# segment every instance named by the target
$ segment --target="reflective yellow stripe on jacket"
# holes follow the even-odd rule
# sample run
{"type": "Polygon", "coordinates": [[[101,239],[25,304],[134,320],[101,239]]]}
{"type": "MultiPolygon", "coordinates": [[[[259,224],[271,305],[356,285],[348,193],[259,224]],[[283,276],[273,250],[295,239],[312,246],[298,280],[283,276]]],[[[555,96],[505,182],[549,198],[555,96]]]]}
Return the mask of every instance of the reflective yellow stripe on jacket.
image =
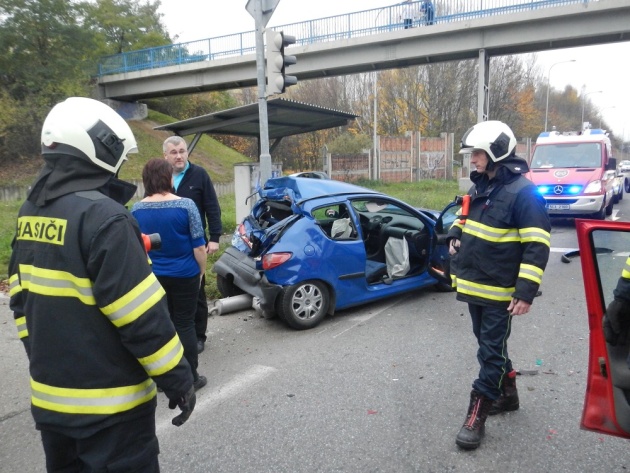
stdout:
{"type": "Polygon", "coordinates": [[[520,238],[522,243],[527,243],[536,242],[544,244],[548,247],[550,247],[550,241],[551,237],[550,233],[540,228],[534,227],[528,228],[523,228],[519,230],[520,238]]]}
{"type": "Polygon", "coordinates": [[[502,243],[511,242],[520,242],[521,240],[518,229],[514,228],[508,229],[491,227],[480,223],[470,219],[468,219],[462,230],[465,233],[469,234],[487,241],[502,243]]]}
{"type": "Polygon", "coordinates": [[[114,302],[100,309],[116,327],[121,327],[130,323],[146,312],[165,296],[165,292],[153,273],[150,273],[145,279],[129,292],[114,302]]]}
{"type": "Polygon", "coordinates": [[[468,294],[468,295],[496,301],[510,302],[512,299],[512,294],[516,288],[510,287],[507,288],[496,286],[485,285],[466,280],[460,278],[456,278],[456,287],[458,293],[468,294]]]}
{"type": "Polygon", "coordinates": [[[533,265],[521,263],[518,276],[520,278],[525,278],[530,280],[540,285],[542,281],[543,271],[542,269],[537,267],[533,265]]]}
{"type": "Polygon", "coordinates": [[[93,389],[77,389],[54,387],[37,382],[31,379],[32,405],[45,409],[57,412],[73,414],[93,414],[108,415],[127,411],[150,400],[156,396],[156,385],[150,378],[139,385],[113,388],[93,389]]]}
{"type": "Polygon", "coordinates": [[[70,273],[65,271],[53,270],[40,268],[30,265],[19,265],[22,290],[27,290],[32,293],[46,296],[63,297],[73,297],[79,299],[84,305],[95,305],[95,301],[92,290],[92,282],[87,278],[83,278],[77,277],[70,273]]]}
{"type": "Polygon", "coordinates": [[[167,372],[176,366],[183,356],[184,350],[177,333],[172,339],[159,350],[150,356],[138,359],[150,376],[157,376],[167,372]]]}
{"type": "Polygon", "coordinates": [[[622,271],[622,278],[630,280],[630,258],[629,256],[626,260],[625,264],[622,271]]]}
{"type": "Polygon", "coordinates": [[[19,283],[19,279],[18,274],[14,274],[10,276],[9,281],[9,294],[12,298],[15,294],[21,292],[22,288],[19,283]]]}
{"type": "Polygon", "coordinates": [[[26,318],[27,317],[23,316],[16,319],[15,318],[15,322],[19,338],[21,339],[24,338],[28,336],[28,332],[26,324],[26,318]]]}

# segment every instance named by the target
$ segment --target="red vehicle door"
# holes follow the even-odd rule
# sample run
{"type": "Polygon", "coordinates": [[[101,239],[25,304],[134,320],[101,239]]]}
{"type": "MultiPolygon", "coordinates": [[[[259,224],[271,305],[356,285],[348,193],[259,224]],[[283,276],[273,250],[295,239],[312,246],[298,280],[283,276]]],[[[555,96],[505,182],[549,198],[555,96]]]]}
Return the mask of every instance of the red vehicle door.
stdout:
{"type": "Polygon", "coordinates": [[[602,327],[602,318],[607,306],[613,299],[613,292],[630,252],[630,223],[625,222],[602,221],[575,219],[586,298],[590,333],[589,338],[589,359],[586,392],[581,424],[581,428],[611,435],[630,438],[630,371],[629,360],[630,344],[612,346],[606,343],[602,327]]]}

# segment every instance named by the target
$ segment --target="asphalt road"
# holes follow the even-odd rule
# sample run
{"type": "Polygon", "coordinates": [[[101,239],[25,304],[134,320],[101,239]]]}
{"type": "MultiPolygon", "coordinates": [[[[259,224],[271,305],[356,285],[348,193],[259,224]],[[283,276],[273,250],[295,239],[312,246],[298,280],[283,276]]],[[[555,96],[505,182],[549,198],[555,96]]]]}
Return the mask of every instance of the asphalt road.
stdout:
{"type": "MultiPolygon", "coordinates": [[[[624,472],[630,469],[629,441],[580,430],[579,425],[584,395],[588,345],[588,330],[579,257],[562,264],[561,253],[578,247],[571,219],[553,222],[551,256],[542,287],[543,295],[536,300],[531,313],[515,319],[509,349],[516,368],[528,373],[517,378],[522,409],[488,419],[485,439],[478,451],[461,451],[453,441],[465,417],[471,383],[477,373],[476,346],[465,305],[456,301],[453,294],[426,291],[339,313],[311,331],[295,332],[276,320],[262,319],[252,310],[209,318],[210,344],[200,356],[200,373],[208,376],[209,384],[199,392],[197,408],[189,422],[180,428],[172,427],[165,397],[160,397],[157,423],[161,449],[160,459],[163,472],[236,472],[241,473],[358,472],[624,472]]],[[[42,448],[30,414],[26,360],[5,299],[0,299],[0,346],[3,356],[0,371],[0,472],[45,472],[42,448]]],[[[615,219],[630,214],[630,196],[616,206],[615,219]]]]}

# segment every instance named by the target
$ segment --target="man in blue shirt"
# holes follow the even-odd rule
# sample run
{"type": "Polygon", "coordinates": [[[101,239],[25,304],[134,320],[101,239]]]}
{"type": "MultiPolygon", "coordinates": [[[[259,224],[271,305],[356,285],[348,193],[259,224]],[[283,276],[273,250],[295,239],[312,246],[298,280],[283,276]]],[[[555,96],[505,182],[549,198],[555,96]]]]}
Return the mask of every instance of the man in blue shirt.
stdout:
{"type": "MultiPolygon", "coordinates": [[[[163,146],[164,156],[173,167],[174,192],[177,196],[190,198],[198,208],[202,223],[206,240],[206,252],[211,255],[219,250],[219,239],[222,233],[221,211],[214,187],[206,170],[202,167],[189,162],[187,144],[181,136],[171,136],[164,141],[163,146]],[[209,232],[206,236],[206,227],[209,232]]],[[[204,349],[207,338],[206,334],[208,319],[208,308],[205,290],[205,275],[201,284],[195,320],[195,325],[198,342],[197,347],[200,354],[204,349]]]]}

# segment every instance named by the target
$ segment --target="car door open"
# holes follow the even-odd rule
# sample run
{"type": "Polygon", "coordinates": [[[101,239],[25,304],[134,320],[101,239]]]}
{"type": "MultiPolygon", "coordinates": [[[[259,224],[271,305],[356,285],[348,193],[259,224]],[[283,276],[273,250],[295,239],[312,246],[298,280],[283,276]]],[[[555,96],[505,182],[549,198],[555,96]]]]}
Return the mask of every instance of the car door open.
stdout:
{"type": "Polygon", "coordinates": [[[629,360],[630,344],[623,343],[612,346],[605,341],[602,325],[602,321],[606,308],[613,299],[613,293],[630,252],[630,223],[576,219],[576,225],[584,283],[590,332],[589,337],[589,359],[586,392],[581,423],[581,428],[607,434],[630,438],[630,372],[629,360]]]}

